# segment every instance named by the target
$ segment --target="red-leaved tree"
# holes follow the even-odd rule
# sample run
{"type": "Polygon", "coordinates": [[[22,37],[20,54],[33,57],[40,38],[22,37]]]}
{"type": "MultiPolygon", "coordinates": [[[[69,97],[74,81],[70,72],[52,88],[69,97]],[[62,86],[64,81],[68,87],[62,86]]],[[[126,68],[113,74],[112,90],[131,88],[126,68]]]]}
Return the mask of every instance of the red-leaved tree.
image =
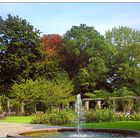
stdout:
{"type": "Polygon", "coordinates": [[[48,35],[43,35],[42,40],[43,48],[42,46],[43,50],[48,57],[48,58],[52,59],[53,58],[57,58],[61,57],[60,54],[63,48],[63,47],[62,43],[63,45],[62,36],[58,34],[46,34],[48,35]]]}

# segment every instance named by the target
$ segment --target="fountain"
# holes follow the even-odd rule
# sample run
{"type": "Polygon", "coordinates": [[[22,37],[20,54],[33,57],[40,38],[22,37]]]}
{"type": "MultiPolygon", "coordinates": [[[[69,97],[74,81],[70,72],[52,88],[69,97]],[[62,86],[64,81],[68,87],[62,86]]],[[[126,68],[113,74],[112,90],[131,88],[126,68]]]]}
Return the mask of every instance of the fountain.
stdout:
{"type": "Polygon", "coordinates": [[[86,135],[82,133],[82,128],[81,128],[83,123],[84,123],[85,118],[84,117],[84,110],[82,106],[82,104],[81,95],[79,94],[78,93],[75,105],[75,112],[76,116],[77,130],[77,134],[76,132],[75,136],[80,137],[86,137],[86,135]]]}
{"type": "Polygon", "coordinates": [[[38,138],[94,138],[102,138],[125,137],[140,137],[140,133],[136,131],[127,130],[111,129],[96,129],[82,128],[82,124],[83,124],[85,118],[84,117],[84,110],[82,106],[82,104],[81,95],[79,94],[78,93],[75,105],[75,110],[76,118],[77,128],[60,127],[52,128],[53,127],[48,128],[35,130],[21,133],[13,134],[8,134],[7,137],[25,138],[33,137],[38,138]]]}

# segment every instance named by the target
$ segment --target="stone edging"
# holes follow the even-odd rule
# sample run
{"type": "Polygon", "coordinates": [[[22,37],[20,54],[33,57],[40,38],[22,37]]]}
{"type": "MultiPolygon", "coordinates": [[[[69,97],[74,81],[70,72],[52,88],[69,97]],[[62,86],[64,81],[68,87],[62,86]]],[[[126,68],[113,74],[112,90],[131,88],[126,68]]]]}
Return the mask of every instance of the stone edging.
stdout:
{"type": "MultiPolygon", "coordinates": [[[[119,129],[92,129],[88,128],[86,129],[86,128],[81,130],[86,131],[101,132],[107,132],[118,133],[126,135],[126,137],[136,138],[140,138],[140,131],[131,130],[119,129]]],[[[7,134],[7,137],[14,138],[27,138],[27,136],[24,136],[21,134],[34,132],[45,131],[73,131],[77,129],[75,128],[44,128],[46,129],[42,128],[44,129],[39,129],[27,131],[24,131],[16,133],[11,133],[7,134]]],[[[29,136],[28,137],[29,139],[29,136]]]]}

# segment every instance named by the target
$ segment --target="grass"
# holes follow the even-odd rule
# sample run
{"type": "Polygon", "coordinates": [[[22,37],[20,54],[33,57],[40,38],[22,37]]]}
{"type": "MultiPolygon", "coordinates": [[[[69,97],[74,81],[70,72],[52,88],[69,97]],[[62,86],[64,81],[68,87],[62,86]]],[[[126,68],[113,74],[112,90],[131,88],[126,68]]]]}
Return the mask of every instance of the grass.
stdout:
{"type": "MultiPolygon", "coordinates": [[[[123,129],[136,130],[140,130],[140,121],[120,121],[116,122],[106,122],[92,123],[88,123],[84,124],[84,127],[89,128],[110,128],[123,129]]],[[[69,125],[64,125],[67,126],[76,126],[73,124],[67,124],[69,125]]]]}
{"type": "Polygon", "coordinates": [[[20,123],[27,124],[31,123],[31,121],[33,117],[34,116],[7,116],[9,117],[4,118],[6,119],[0,120],[0,122],[4,122],[15,123],[20,123]]]}
{"type": "MultiPolygon", "coordinates": [[[[116,122],[107,122],[91,123],[86,123],[84,126],[84,127],[89,128],[110,128],[125,129],[136,130],[140,130],[140,121],[120,121],[116,122]]],[[[20,123],[27,124],[31,123],[31,121],[33,117],[34,116],[8,116],[10,117],[6,117],[6,119],[2,120],[0,120],[0,122],[5,122],[16,123],[20,123]]],[[[67,124],[64,126],[77,126],[74,124],[67,124]]]]}

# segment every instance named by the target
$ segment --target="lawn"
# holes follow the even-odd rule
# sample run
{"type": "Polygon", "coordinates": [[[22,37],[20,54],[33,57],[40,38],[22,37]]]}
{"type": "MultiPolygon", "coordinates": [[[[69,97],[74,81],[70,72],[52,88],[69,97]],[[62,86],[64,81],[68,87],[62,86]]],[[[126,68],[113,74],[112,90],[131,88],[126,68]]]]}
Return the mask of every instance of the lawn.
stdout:
{"type": "Polygon", "coordinates": [[[15,123],[22,123],[26,124],[31,123],[31,121],[33,117],[34,116],[8,116],[10,117],[6,117],[6,119],[0,120],[0,122],[4,122],[15,123]]]}
{"type": "MultiPolygon", "coordinates": [[[[123,129],[138,130],[140,130],[140,121],[120,121],[116,122],[106,122],[92,123],[87,123],[83,125],[83,127],[90,128],[110,128],[123,129]]],[[[70,125],[65,125],[68,126],[76,126],[74,125],[68,124],[70,125]]]]}
{"type": "MultiPolygon", "coordinates": [[[[117,122],[106,122],[92,123],[88,123],[84,124],[84,127],[89,128],[111,128],[124,129],[139,130],[140,130],[140,121],[121,121],[117,122]]],[[[10,117],[6,117],[6,119],[2,120],[0,120],[0,122],[4,122],[17,123],[22,123],[26,124],[31,123],[31,121],[33,117],[34,116],[8,116],[10,117]]],[[[67,126],[77,126],[74,124],[66,124],[68,125],[64,125],[67,126]]]]}

